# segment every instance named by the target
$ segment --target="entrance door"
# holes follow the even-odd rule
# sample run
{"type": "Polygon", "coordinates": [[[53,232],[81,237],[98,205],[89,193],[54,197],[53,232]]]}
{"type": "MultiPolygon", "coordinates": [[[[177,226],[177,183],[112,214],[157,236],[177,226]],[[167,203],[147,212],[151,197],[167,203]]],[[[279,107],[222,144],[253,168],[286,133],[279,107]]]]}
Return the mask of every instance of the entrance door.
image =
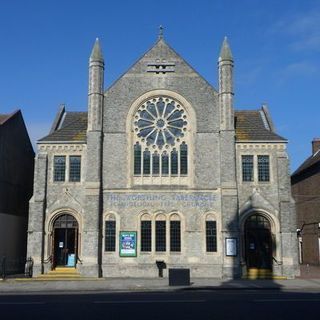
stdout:
{"type": "Polygon", "coordinates": [[[269,221],[264,217],[260,215],[256,214],[248,218],[245,224],[245,240],[246,260],[247,268],[272,269],[272,242],[271,227],[269,221]]]}
{"type": "Polygon", "coordinates": [[[53,263],[53,267],[59,266],[70,267],[75,267],[77,259],[77,253],[78,231],[78,224],[74,217],[67,214],[65,214],[60,216],[55,220],[54,225],[54,234],[53,263]]]}

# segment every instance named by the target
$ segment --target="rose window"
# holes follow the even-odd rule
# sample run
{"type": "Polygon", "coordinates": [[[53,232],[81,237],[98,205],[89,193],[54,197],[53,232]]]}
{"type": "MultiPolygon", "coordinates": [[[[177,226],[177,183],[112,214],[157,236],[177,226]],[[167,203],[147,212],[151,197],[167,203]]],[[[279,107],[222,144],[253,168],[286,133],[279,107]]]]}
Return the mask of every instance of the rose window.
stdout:
{"type": "Polygon", "coordinates": [[[141,105],[135,116],[134,129],[141,141],[146,143],[148,145],[156,146],[161,149],[165,146],[172,146],[183,138],[187,129],[187,124],[185,112],[179,103],[171,99],[160,97],[148,101],[141,105]]]}
{"type": "Polygon", "coordinates": [[[143,103],[139,107],[134,116],[133,124],[134,136],[134,158],[133,171],[135,176],[171,177],[188,175],[188,146],[187,142],[188,136],[188,123],[186,111],[180,103],[168,97],[155,97],[143,103]]]}

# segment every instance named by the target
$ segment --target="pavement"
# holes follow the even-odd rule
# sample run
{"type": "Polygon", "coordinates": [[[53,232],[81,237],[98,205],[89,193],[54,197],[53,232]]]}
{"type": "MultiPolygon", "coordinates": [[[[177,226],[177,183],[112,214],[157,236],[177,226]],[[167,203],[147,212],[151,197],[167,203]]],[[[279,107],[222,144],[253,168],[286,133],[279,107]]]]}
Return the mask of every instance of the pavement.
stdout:
{"type": "Polygon", "coordinates": [[[104,278],[100,279],[94,278],[93,279],[75,280],[61,280],[43,281],[31,279],[9,279],[0,281],[0,295],[13,294],[28,294],[43,293],[47,294],[70,293],[70,294],[81,293],[112,292],[130,292],[134,291],[145,292],[173,291],[180,290],[249,290],[268,289],[272,290],[304,292],[320,292],[320,279],[307,279],[275,280],[228,280],[199,278],[191,279],[191,284],[188,286],[169,286],[168,282],[168,278],[157,278],[153,279],[147,278],[104,278]]]}
{"type": "Polygon", "coordinates": [[[0,279],[0,295],[13,294],[57,293],[71,293],[69,294],[82,293],[111,292],[157,292],[161,291],[192,290],[259,290],[258,289],[303,292],[320,292],[320,266],[304,265],[300,265],[301,275],[295,279],[281,280],[251,280],[245,279],[233,280],[229,280],[206,278],[191,278],[189,286],[169,286],[168,278],[81,278],[78,280],[44,280],[32,278],[9,278],[5,280],[0,279]]]}

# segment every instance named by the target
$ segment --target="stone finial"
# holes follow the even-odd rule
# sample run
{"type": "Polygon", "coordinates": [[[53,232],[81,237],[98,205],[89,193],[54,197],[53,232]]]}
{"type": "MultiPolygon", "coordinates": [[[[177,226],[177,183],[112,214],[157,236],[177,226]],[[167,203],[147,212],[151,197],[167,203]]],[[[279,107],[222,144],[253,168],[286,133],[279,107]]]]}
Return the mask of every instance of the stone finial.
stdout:
{"type": "Polygon", "coordinates": [[[164,29],[162,25],[159,26],[159,30],[158,39],[160,39],[158,40],[163,39],[163,33],[164,29]]]}
{"type": "Polygon", "coordinates": [[[221,49],[220,53],[219,60],[229,60],[233,61],[233,59],[230,47],[226,36],[225,38],[224,36],[224,40],[221,49]]]}
{"type": "Polygon", "coordinates": [[[97,61],[104,62],[104,60],[101,49],[99,40],[97,37],[96,40],[90,56],[90,61],[97,61]]]}

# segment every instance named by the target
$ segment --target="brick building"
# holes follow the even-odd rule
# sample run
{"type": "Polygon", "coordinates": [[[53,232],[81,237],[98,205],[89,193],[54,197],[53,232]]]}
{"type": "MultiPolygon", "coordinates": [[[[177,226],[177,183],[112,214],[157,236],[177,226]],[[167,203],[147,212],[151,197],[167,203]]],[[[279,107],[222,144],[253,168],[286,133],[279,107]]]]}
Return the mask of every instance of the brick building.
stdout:
{"type": "Polygon", "coordinates": [[[28,254],[34,258],[35,266],[34,274],[45,273],[58,266],[75,267],[82,275],[112,277],[156,277],[158,273],[156,261],[162,261],[166,264],[165,277],[169,268],[189,268],[193,277],[207,277],[230,278],[248,275],[252,269],[268,271],[273,274],[293,277],[298,273],[297,262],[295,212],[292,208],[288,157],[286,149],[287,141],[276,133],[266,105],[259,110],[233,111],[233,58],[226,38],[223,42],[218,61],[219,89],[215,89],[169,46],[160,34],[156,43],[123,75],[104,91],[104,61],[98,39],[95,44],[89,60],[89,91],[88,112],[69,112],[62,106],[55,120],[50,134],[38,141],[38,153],[36,158],[34,196],[30,204],[28,254]]]}
{"type": "Polygon", "coordinates": [[[312,140],[312,155],[305,160],[302,164],[292,175],[291,180],[293,196],[296,202],[297,218],[297,226],[300,243],[299,249],[300,257],[300,262],[304,264],[309,264],[320,265],[320,211],[319,207],[320,201],[320,138],[312,140]]]}

